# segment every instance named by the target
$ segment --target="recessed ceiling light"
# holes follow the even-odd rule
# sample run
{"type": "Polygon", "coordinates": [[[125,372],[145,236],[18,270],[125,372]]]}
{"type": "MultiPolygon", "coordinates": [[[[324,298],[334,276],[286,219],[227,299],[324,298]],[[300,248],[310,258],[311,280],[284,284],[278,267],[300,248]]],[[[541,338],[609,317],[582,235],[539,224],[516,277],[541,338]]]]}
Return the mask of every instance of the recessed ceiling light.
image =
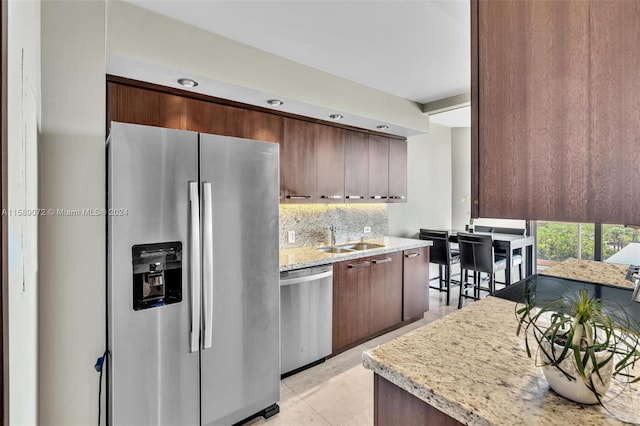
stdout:
{"type": "Polygon", "coordinates": [[[329,116],[331,119],[335,120],[339,120],[343,118],[343,115],[339,114],[333,114],[329,116]]]}
{"type": "Polygon", "coordinates": [[[389,126],[387,125],[379,125],[378,124],[377,129],[381,130],[385,130],[389,128],[389,126]]]}
{"type": "Polygon", "coordinates": [[[267,101],[268,104],[274,106],[279,106],[284,104],[284,102],[278,99],[271,99],[267,101]]]}
{"type": "Polygon", "coordinates": [[[182,86],[190,88],[198,86],[198,83],[195,81],[191,79],[187,78],[181,78],[177,80],[179,84],[183,85],[182,86]]]}

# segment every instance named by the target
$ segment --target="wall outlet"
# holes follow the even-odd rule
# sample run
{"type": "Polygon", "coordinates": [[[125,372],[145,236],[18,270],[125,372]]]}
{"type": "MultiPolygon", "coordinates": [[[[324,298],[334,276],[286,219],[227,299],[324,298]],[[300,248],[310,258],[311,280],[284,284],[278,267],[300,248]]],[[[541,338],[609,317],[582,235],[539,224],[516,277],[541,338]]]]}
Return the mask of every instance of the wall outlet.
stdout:
{"type": "Polygon", "coordinates": [[[288,243],[295,243],[295,231],[291,230],[289,231],[288,232],[288,243]]]}
{"type": "Polygon", "coordinates": [[[363,232],[366,233],[371,233],[371,227],[369,226],[365,226],[363,232]]]}

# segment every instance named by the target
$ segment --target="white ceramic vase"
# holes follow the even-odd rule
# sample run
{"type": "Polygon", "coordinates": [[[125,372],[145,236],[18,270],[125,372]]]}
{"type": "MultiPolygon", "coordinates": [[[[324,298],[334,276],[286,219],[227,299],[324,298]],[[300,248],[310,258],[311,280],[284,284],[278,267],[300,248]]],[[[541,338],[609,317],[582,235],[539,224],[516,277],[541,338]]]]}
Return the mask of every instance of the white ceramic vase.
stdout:
{"type": "MultiPolygon", "coordinates": [[[[549,364],[549,360],[543,352],[541,347],[539,351],[539,360],[541,360],[543,372],[551,388],[556,392],[566,398],[579,403],[586,404],[594,404],[598,403],[598,399],[594,393],[589,389],[582,379],[579,374],[572,354],[560,362],[559,365],[562,369],[572,375],[576,379],[570,380],[556,367],[549,364]]],[[[610,360],[608,363],[600,368],[600,377],[595,373],[592,378],[596,390],[602,397],[607,391],[611,383],[614,360],[610,360]]],[[[608,351],[596,352],[596,358],[599,363],[611,355],[608,351]]],[[[593,370],[592,362],[589,359],[585,367],[585,371],[587,378],[591,377],[593,370]]],[[[556,358],[562,353],[563,347],[554,343],[554,354],[556,358]]],[[[551,344],[547,341],[542,341],[541,344],[549,354],[551,350],[551,344]]]]}

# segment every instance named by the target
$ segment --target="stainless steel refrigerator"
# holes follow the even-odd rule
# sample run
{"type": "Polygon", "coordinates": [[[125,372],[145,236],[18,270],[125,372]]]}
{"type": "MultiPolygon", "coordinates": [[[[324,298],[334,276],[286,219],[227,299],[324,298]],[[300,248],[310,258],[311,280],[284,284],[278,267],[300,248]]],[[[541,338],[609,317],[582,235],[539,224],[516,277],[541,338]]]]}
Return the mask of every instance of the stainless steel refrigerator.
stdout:
{"type": "Polygon", "coordinates": [[[107,300],[109,361],[108,366],[108,418],[111,425],[231,425],[255,414],[270,416],[278,412],[280,363],[279,354],[278,144],[154,127],[113,122],[107,146],[108,170],[108,293],[107,300]]]}

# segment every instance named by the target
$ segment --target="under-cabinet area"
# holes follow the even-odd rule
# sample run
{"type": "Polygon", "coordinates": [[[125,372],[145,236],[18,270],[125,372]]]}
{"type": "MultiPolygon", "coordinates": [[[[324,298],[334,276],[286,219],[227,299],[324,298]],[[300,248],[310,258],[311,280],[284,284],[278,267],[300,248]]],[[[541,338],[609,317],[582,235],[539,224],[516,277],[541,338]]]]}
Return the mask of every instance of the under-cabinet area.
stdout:
{"type": "MultiPolygon", "coordinates": [[[[362,242],[337,246],[334,252],[321,251],[327,247],[305,247],[281,250],[280,265],[281,271],[296,271],[328,263],[333,265],[332,308],[332,346],[331,354],[335,355],[375,337],[406,324],[421,319],[429,307],[428,298],[429,266],[429,241],[400,238],[385,237],[366,240],[362,242]]],[[[289,306],[282,306],[286,311],[297,310],[289,306]]],[[[290,303],[290,299],[282,299],[281,304],[290,303]]],[[[308,309],[324,309],[321,307],[311,307],[308,309]]]]}

